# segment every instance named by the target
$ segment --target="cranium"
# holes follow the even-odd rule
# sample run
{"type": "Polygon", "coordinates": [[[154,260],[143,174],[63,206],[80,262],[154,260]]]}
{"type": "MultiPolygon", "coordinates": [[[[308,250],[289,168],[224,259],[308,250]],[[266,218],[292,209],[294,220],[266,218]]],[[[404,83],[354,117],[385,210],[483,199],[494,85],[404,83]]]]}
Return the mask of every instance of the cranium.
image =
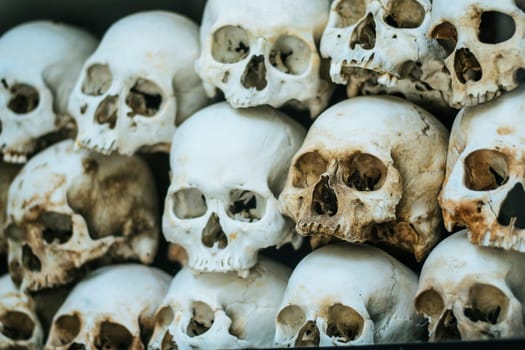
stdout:
{"type": "Polygon", "coordinates": [[[0,256],[7,252],[7,239],[4,233],[4,229],[6,221],[6,213],[7,193],[11,182],[21,167],[0,161],[0,256]]]}

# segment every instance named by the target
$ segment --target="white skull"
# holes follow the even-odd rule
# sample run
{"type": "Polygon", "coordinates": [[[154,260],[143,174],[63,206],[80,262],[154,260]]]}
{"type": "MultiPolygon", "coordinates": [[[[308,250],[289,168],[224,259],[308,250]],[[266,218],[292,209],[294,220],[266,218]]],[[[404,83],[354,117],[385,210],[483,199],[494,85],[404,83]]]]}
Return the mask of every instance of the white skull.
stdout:
{"type": "Polygon", "coordinates": [[[140,149],[168,151],[170,142],[177,125],[207,102],[202,83],[194,71],[194,63],[199,53],[199,42],[197,25],[181,15],[162,11],[152,11],[130,15],[116,22],[108,29],[96,51],[86,61],[69,101],[69,109],[78,124],[77,144],[105,154],[115,151],[125,154],[131,154],[140,149]]]}
{"type": "Polygon", "coordinates": [[[439,199],[442,208],[445,225],[450,232],[456,225],[468,226],[470,242],[480,245],[498,247],[525,252],[525,211],[522,206],[525,201],[525,161],[525,149],[523,145],[525,134],[525,117],[523,113],[525,106],[525,89],[518,89],[491,102],[474,107],[464,108],[457,116],[452,127],[447,162],[446,176],[439,199]]]}
{"type": "Polygon", "coordinates": [[[441,219],[437,198],[443,180],[448,136],[448,132],[440,122],[424,110],[402,99],[392,97],[365,96],[349,99],[334,105],[317,118],[311,127],[301,148],[293,157],[286,185],[279,198],[282,213],[296,221],[296,229],[301,235],[332,236],[351,242],[382,242],[413,253],[418,260],[422,259],[440,237],[441,219]]]}
{"type": "Polygon", "coordinates": [[[329,4],[327,0],[304,0],[299,2],[294,0],[247,1],[241,0],[208,0],[203,15],[201,30],[201,54],[196,63],[196,71],[202,79],[209,95],[214,96],[217,87],[223,92],[228,102],[235,108],[268,104],[277,108],[291,101],[309,109],[311,116],[317,116],[326,106],[333,89],[331,85],[322,78],[321,60],[317,47],[323,29],[328,17],[329,4]]]}
{"type": "Polygon", "coordinates": [[[19,291],[13,283],[9,275],[0,276],[0,348],[5,349],[18,349],[37,350],[42,348],[44,334],[40,323],[36,315],[34,303],[30,296],[19,291]]]}
{"type": "Polygon", "coordinates": [[[152,175],[145,162],[136,157],[115,155],[105,156],[85,150],[74,151],[73,141],[67,140],[51,146],[33,157],[23,168],[12,183],[9,190],[7,211],[8,219],[7,228],[9,269],[14,281],[24,290],[28,289],[32,291],[64,284],[73,280],[92,264],[96,266],[122,260],[134,259],[146,263],[151,263],[156,252],[159,228],[156,190],[152,175]]]}
{"type": "Polygon", "coordinates": [[[386,253],[376,248],[364,245],[359,246],[338,244],[325,246],[309,254],[296,266],[289,280],[276,320],[276,330],[275,345],[279,347],[330,346],[340,346],[405,342],[423,339],[424,323],[417,315],[413,304],[413,300],[417,286],[417,275],[386,253]]]}
{"type": "Polygon", "coordinates": [[[53,140],[64,138],[72,131],[71,117],[67,115],[67,102],[84,60],[95,50],[97,42],[91,35],[79,29],[63,24],[46,21],[34,21],[17,26],[0,36],[0,151],[7,162],[24,163],[30,154],[38,150],[40,144],[45,138],[53,140]]]}
{"type": "Polygon", "coordinates": [[[525,275],[523,268],[525,261],[525,254],[484,247],[479,247],[468,242],[466,229],[452,235],[443,241],[431,252],[422,269],[415,304],[416,310],[428,318],[430,341],[453,340],[470,340],[521,337],[525,336],[524,315],[525,311],[522,304],[525,299],[525,275]]]}
{"type": "Polygon", "coordinates": [[[188,254],[190,268],[202,271],[238,271],[241,275],[256,263],[258,249],[282,244],[293,239],[292,227],[280,212],[277,198],[284,185],[290,160],[303,141],[305,130],[289,117],[267,106],[235,110],[224,101],[208,107],[196,113],[179,127],[173,138],[170,162],[172,177],[166,198],[163,219],[163,231],[167,241],[181,245],[188,254]]]}
{"type": "Polygon", "coordinates": [[[168,292],[157,313],[154,334],[148,348],[150,350],[168,350],[215,349],[264,348],[271,347],[275,333],[275,317],[290,274],[290,269],[261,256],[258,263],[246,278],[241,278],[235,272],[223,273],[211,272],[196,274],[189,268],[182,269],[174,278],[168,292]]]}
{"type": "Polygon", "coordinates": [[[490,100],[506,91],[516,88],[518,84],[517,78],[525,65],[525,7],[523,1],[507,0],[460,0],[456,1],[440,0],[434,0],[432,6],[432,22],[429,28],[428,35],[439,42],[446,51],[447,56],[444,62],[451,76],[452,96],[451,105],[458,108],[464,106],[473,106],[490,100]]]}
{"type": "Polygon", "coordinates": [[[141,350],[145,348],[149,337],[153,332],[155,312],[168,290],[171,277],[159,269],[137,264],[108,266],[95,270],[78,283],[71,292],[54,317],[45,349],[53,350],[70,349],[118,349],[141,350]]]}
{"type": "Polygon", "coordinates": [[[6,225],[6,213],[7,193],[11,182],[17,173],[20,169],[20,166],[18,166],[0,161],[0,257],[7,252],[7,239],[4,233],[4,229],[6,225]]]}

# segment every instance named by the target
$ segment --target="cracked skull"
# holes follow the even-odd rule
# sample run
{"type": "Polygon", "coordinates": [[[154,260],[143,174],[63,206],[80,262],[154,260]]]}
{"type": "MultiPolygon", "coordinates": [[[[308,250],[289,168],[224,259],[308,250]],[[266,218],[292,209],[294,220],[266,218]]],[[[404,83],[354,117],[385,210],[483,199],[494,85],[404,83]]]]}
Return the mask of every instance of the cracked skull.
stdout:
{"type": "Polygon", "coordinates": [[[97,42],[91,35],[79,29],[62,24],[45,21],[27,22],[14,28],[0,36],[0,151],[5,161],[15,163],[24,163],[30,155],[47,143],[65,138],[73,131],[71,119],[67,112],[67,101],[84,61],[95,49],[97,42]]]}
{"type": "Polygon", "coordinates": [[[203,81],[210,97],[215,95],[217,87],[223,92],[228,102],[235,108],[256,106],[266,104],[277,108],[291,101],[294,105],[308,108],[312,117],[317,116],[326,106],[333,89],[330,83],[322,78],[321,59],[318,53],[317,45],[328,16],[329,4],[327,0],[310,0],[298,2],[294,0],[250,1],[236,0],[211,0],[206,3],[201,29],[201,54],[196,63],[196,69],[203,81]]]}
{"type": "Polygon", "coordinates": [[[309,254],[296,266],[289,280],[276,320],[275,346],[283,347],[330,346],[342,346],[404,342],[422,340],[425,332],[424,323],[417,315],[413,304],[413,300],[417,286],[417,275],[386,253],[374,247],[363,245],[334,244],[322,247],[309,254]],[[330,267],[330,273],[326,273],[325,267],[330,267]]]}
{"type": "Polygon", "coordinates": [[[437,198],[444,176],[448,131],[431,115],[422,109],[406,101],[392,97],[363,96],[346,100],[331,107],[316,119],[309,131],[301,148],[293,157],[286,185],[279,198],[282,213],[294,220],[298,233],[315,237],[331,236],[350,242],[381,242],[413,253],[420,261],[440,237],[441,219],[437,198]]]}
{"type": "Polygon", "coordinates": [[[137,264],[107,266],[93,271],[77,284],[70,293],[54,317],[45,349],[50,350],[118,349],[139,350],[145,349],[153,330],[155,311],[160,304],[168,289],[171,277],[159,269],[137,264]]]}
{"type": "Polygon", "coordinates": [[[131,259],[151,264],[156,251],[159,230],[156,188],[149,167],[137,157],[115,155],[104,156],[84,150],[75,151],[73,140],[67,140],[56,144],[35,155],[22,169],[10,186],[8,195],[6,236],[8,240],[9,271],[15,282],[21,289],[34,291],[64,284],[73,281],[90,266],[131,259]]]}
{"type": "Polygon", "coordinates": [[[19,170],[20,170],[20,166],[15,165],[7,163],[0,161],[0,256],[7,252],[7,239],[4,233],[4,229],[6,221],[6,213],[7,193],[11,182],[16,175],[19,170]]]}
{"type": "Polygon", "coordinates": [[[71,95],[68,108],[78,124],[77,143],[84,147],[106,154],[115,151],[124,154],[131,154],[140,149],[168,151],[172,137],[177,125],[192,113],[206,104],[207,100],[202,83],[194,71],[194,62],[199,53],[198,26],[186,18],[176,14],[162,11],[152,11],[134,14],[119,20],[108,29],[96,51],[86,61],[76,85],[71,95]]]}
{"type": "Polygon", "coordinates": [[[422,269],[415,304],[416,309],[430,321],[428,326],[430,341],[495,339],[500,338],[523,337],[525,333],[523,317],[524,311],[522,303],[525,299],[524,285],[525,275],[522,268],[525,261],[525,255],[521,253],[477,246],[470,243],[467,238],[467,232],[464,230],[452,235],[443,241],[431,252],[422,269]]]}
{"type": "Polygon", "coordinates": [[[188,254],[190,267],[200,271],[245,271],[256,263],[258,250],[269,246],[280,245],[294,238],[292,227],[279,211],[277,197],[283,187],[290,160],[303,141],[305,130],[289,117],[267,106],[261,106],[248,109],[233,109],[224,101],[203,109],[195,114],[180,126],[174,136],[170,158],[172,177],[166,198],[163,219],[163,232],[168,241],[182,246],[188,254]]]}

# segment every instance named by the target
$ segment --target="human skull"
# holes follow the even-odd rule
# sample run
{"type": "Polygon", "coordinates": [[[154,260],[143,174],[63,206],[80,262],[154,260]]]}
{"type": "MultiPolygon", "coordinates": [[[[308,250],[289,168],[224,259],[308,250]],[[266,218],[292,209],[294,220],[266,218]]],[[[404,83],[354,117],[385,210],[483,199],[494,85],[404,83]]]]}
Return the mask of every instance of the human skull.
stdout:
{"type": "Polygon", "coordinates": [[[114,151],[129,155],[139,150],[158,151],[168,151],[170,142],[177,125],[196,110],[204,106],[207,100],[202,83],[194,71],[194,62],[199,53],[198,25],[180,15],[163,11],[150,11],[130,15],[116,22],[108,29],[96,51],[87,59],[69,101],[69,109],[78,125],[77,143],[84,147],[106,154],[114,151]]]}
{"type": "Polygon", "coordinates": [[[384,96],[363,96],[349,99],[332,106],[317,118],[309,130],[301,149],[297,151],[292,160],[286,185],[279,198],[282,213],[295,221],[297,232],[302,235],[335,237],[350,242],[381,242],[413,253],[417,260],[421,260],[440,237],[441,219],[437,198],[444,176],[448,132],[442,124],[426,111],[402,99],[384,96]]]}
{"type": "Polygon", "coordinates": [[[0,161],[0,257],[7,252],[7,239],[4,233],[4,229],[6,221],[6,213],[7,193],[11,182],[17,173],[21,168],[18,166],[0,161]]]}
{"type": "Polygon", "coordinates": [[[388,254],[376,248],[364,245],[358,246],[347,244],[332,244],[313,251],[299,262],[290,277],[276,320],[275,345],[279,347],[330,346],[342,346],[405,342],[422,340],[425,332],[423,319],[417,315],[413,304],[413,300],[417,286],[417,275],[388,254]]]}
{"type": "Polygon", "coordinates": [[[464,106],[473,106],[490,100],[504,92],[518,87],[518,76],[525,65],[525,5],[523,1],[507,0],[494,1],[490,0],[461,0],[452,2],[444,0],[434,0],[432,6],[432,22],[429,28],[428,35],[439,42],[445,48],[447,56],[444,62],[451,76],[452,97],[451,105],[457,108],[464,106]]]}
{"type": "Polygon", "coordinates": [[[79,29],[63,24],[47,21],[35,21],[22,24],[9,30],[0,37],[0,151],[5,161],[15,163],[25,163],[28,156],[50,140],[65,138],[73,129],[70,117],[67,113],[67,101],[84,61],[96,48],[96,40],[89,34],[79,29]]]}
{"type": "Polygon", "coordinates": [[[41,326],[36,314],[33,301],[29,295],[23,293],[16,288],[9,275],[0,276],[0,348],[5,349],[14,349],[37,350],[42,348],[44,334],[41,326]]]}
{"type": "Polygon", "coordinates": [[[170,155],[171,183],[166,196],[163,219],[163,231],[167,241],[178,244],[187,251],[189,267],[199,271],[237,271],[242,275],[257,262],[257,250],[293,240],[292,225],[280,214],[277,197],[283,188],[290,160],[302,143],[305,133],[304,128],[287,116],[267,106],[262,106],[245,109],[234,109],[224,101],[200,110],[180,126],[174,136],[170,155]]]}
{"type": "Polygon", "coordinates": [[[209,96],[214,96],[217,88],[223,92],[227,101],[235,108],[256,106],[267,104],[277,108],[289,102],[308,108],[312,117],[317,116],[326,106],[333,90],[332,85],[322,78],[321,59],[318,53],[317,45],[328,17],[329,4],[328,0],[308,0],[304,1],[286,0],[254,1],[232,0],[208,0],[203,15],[200,34],[202,50],[195,66],[197,72],[202,79],[209,96]]]}
{"type": "Polygon", "coordinates": [[[525,212],[522,207],[525,200],[524,156],[523,140],[525,133],[523,109],[525,109],[525,89],[518,89],[488,103],[473,107],[464,108],[457,116],[452,127],[447,160],[446,175],[439,201],[442,208],[445,225],[448,231],[452,231],[456,225],[468,227],[471,242],[478,245],[497,247],[525,252],[525,212]]]}
{"type": "Polygon", "coordinates": [[[178,272],[172,282],[169,290],[156,315],[155,331],[149,344],[148,350],[170,350],[213,349],[266,348],[272,346],[275,330],[274,320],[291,271],[286,267],[261,256],[258,263],[245,279],[232,272],[224,273],[208,272],[196,274],[189,268],[185,268],[178,272]]]}
{"type": "Polygon", "coordinates": [[[97,265],[123,260],[135,259],[145,263],[151,263],[156,252],[159,230],[156,187],[147,165],[137,157],[115,155],[105,156],[85,150],[74,150],[73,140],[66,140],[51,146],[33,157],[18,174],[9,188],[7,212],[8,217],[7,228],[9,269],[15,283],[21,285],[21,289],[34,291],[64,284],[73,280],[92,264],[97,265]]]}
{"type": "Polygon", "coordinates": [[[53,350],[70,349],[118,349],[141,350],[145,348],[149,337],[153,330],[155,312],[168,290],[171,277],[160,269],[137,264],[107,266],[92,272],[77,284],[71,292],[54,317],[45,349],[53,350]]]}
{"type": "Polygon", "coordinates": [[[525,302],[525,274],[522,267],[525,262],[525,255],[517,252],[476,246],[467,241],[467,231],[463,230],[450,236],[434,248],[423,266],[414,305],[418,312],[425,315],[429,321],[428,326],[430,341],[453,340],[470,340],[521,337],[525,335],[523,300],[525,302]]]}

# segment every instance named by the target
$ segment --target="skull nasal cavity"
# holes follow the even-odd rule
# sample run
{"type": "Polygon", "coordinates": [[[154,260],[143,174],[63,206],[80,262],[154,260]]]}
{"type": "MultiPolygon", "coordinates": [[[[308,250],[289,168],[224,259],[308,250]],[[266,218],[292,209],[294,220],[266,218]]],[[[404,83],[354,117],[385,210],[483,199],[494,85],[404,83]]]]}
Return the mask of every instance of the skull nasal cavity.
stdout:
{"type": "Polygon", "coordinates": [[[329,176],[323,175],[315,187],[313,192],[312,209],[316,214],[323,215],[334,216],[337,212],[338,208],[337,197],[334,191],[330,186],[329,181],[329,176]]]}
{"type": "Polygon", "coordinates": [[[444,340],[458,340],[462,338],[457,327],[458,326],[456,318],[451,310],[446,310],[439,322],[435,332],[435,341],[444,340]]]}
{"type": "Polygon", "coordinates": [[[350,48],[355,49],[356,45],[361,45],[362,49],[369,50],[375,48],[376,34],[375,22],[373,16],[369,14],[358,24],[352,33],[350,43],[350,48]]]}
{"type": "Polygon", "coordinates": [[[110,129],[114,129],[116,124],[117,119],[118,103],[118,96],[107,96],[98,106],[95,112],[94,117],[96,122],[100,124],[107,124],[110,129]]]}
{"type": "Polygon", "coordinates": [[[27,245],[24,245],[22,249],[22,258],[23,264],[28,270],[32,271],[37,272],[41,271],[41,263],[37,256],[33,253],[32,249],[27,245]]]}
{"type": "Polygon", "coordinates": [[[209,330],[212,326],[214,322],[214,313],[210,306],[202,302],[197,301],[192,303],[192,317],[187,327],[187,333],[190,337],[194,337],[203,334],[209,330]]]}
{"type": "Polygon", "coordinates": [[[470,81],[474,82],[479,81],[482,77],[482,69],[479,62],[473,53],[467,48],[462,48],[457,51],[455,55],[454,62],[454,68],[457,78],[463,85],[470,81]]]}
{"type": "Polygon", "coordinates": [[[525,229],[525,213],[523,210],[523,203],[525,203],[525,192],[522,184],[518,183],[510,190],[505,199],[502,203],[499,214],[497,218],[498,223],[502,225],[507,226],[511,224],[515,227],[521,229],[525,229]]]}
{"type": "Polygon", "coordinates": [[[318,346],[320,342],[320,333],[314,321],[308,321],[299,332],[297,339],[295,343],[295,347],[318,346]]]}
{"type": "Polygon", "coordinates": [[[227,243],[227,238],[220,224],[218,216],[214,213],[212,213],[206,225],[202,231],[202,235],[201,240],[204,245],[212,249],[216,244],[218,248],[222,249],[226,247],[228,242],[227,243]]]}
{"type": "Polygon", "coordinates": [[[248,89],[250,88],[254,88],[258,91],[262,90],[267,86],[266,73],[266,69],[264,61],[264,56],[260,55],[256,55],[251,58],[244,71],[241,80],[243,86],[248,89]]]}

